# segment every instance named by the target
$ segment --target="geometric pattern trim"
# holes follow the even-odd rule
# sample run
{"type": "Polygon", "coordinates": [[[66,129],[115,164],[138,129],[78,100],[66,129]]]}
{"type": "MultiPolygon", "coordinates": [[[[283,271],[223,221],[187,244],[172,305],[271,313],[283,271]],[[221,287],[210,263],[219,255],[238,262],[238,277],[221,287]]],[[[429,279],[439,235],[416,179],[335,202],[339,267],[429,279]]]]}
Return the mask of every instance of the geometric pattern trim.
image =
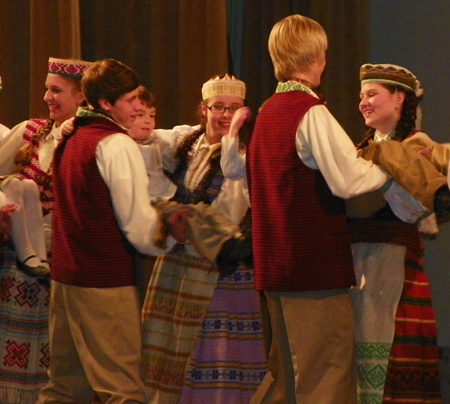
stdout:
{"type": "Polygon", "coordinates": [[[381,404],[382,402],[387,369],[392,343],[387,343],[361,342],[356,342],[357,372],[358,404],[381,404]]]}
{"type": "Polygon", "coordinates": [[[388,365],[383,403],[441,404],[442,403],[440,386],[439,363],[439,353],[436,341],[437,333],[434,311],[432,307],[429,284],[427,276],[424,272],[418,271],[409,263],[419,262],[412,251],[407,249],[404,287],[395,317],[395,334],[391,351],[391,357],[388,365]]]}
{"type": "Polygon", "coordinates": [[[81,77],[83,74],[93,63],[80,60],[66,59],[60,59],[50,57],[48,63],[48,72],[51,73],[69,77],[81,77]]]}
{"type": "Polygon", "coordinates": [[[189,364],[179,402],[200,403],[212,402],[217,403],[248,403],[267,372],[267,365],[263,337],[259,295],[254,288],[253,269],[241,268],[231,276],[218,281],[198,339],[196,348],[189,364]]]}
{"type": "Polygon", "coordinates": [[[0,403],[5,404],[31,404],[36,402],[38,393],[48,380],[47,373],[49,362],[48,339],[48,320],[49,288],[41,284],[34,278],[28,276],[16,267],[16,252],[3,245],[2,250],[4,261],[0,269],[0,352],[1,356],[0,367],[0,403]]]}

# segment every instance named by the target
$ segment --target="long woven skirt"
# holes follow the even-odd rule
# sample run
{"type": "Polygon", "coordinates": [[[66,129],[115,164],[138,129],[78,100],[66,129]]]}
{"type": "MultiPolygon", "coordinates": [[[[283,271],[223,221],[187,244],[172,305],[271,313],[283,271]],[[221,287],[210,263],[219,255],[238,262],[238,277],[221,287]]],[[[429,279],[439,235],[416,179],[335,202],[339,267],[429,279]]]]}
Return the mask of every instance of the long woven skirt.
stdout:
{"type": "Polygon", "coordinates": [[[176,404],[182,387],[188,363],[196,344],[198,333],[201,327],[214,291],[218,277],[217,271],[212,269],[211,265],[207,260],[189,255],[182,248],[157,259],[150,279],[142,313],[143,327],[143,351],[145,366],[145,382],[150,404],[176,404]]]}
{"type": "Polygon", "coordinates": [[[266,372],[266,357],[263,342],[259,294],[254,290],[253,269],[241,267],[234,275],[218,281],[215,291],[196,344],[196,349],[189,365],[180,399],[178,404],[195,404],[199,403],[218,404],[248,404],[252,396],[260,384],[266,372]]]}
{"type": "Polygon", "coordinates": [[[39,390],[47,383],[47,371],[49,364],[48,324],[49,288],[41,284],[34,278],[28,276],[16,268],[16,253],[7,247],[2,247],[3,261],[0,271],[0,347],[1,351],[0,372],[0,403],[5,404],[35,404],[39,390]]]}

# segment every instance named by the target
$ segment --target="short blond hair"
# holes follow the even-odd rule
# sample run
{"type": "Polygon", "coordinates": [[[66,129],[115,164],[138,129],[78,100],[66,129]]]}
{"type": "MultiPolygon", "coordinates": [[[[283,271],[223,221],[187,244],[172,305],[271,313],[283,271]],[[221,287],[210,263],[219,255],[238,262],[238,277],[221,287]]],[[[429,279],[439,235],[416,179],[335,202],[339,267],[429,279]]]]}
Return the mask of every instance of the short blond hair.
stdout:
{"type": "Polygon", "coordinates": [[[328,45],[326,33],[321,25],[316,21],[301,15],[296,14],[287,17],[275,24],[271,31],[269,38],[268,47],[277,80],[281,82],[287,81],[293,78],[294,73],[300,71],[308,71],[311,64],[317,60],[327,49],[328,45]]]}

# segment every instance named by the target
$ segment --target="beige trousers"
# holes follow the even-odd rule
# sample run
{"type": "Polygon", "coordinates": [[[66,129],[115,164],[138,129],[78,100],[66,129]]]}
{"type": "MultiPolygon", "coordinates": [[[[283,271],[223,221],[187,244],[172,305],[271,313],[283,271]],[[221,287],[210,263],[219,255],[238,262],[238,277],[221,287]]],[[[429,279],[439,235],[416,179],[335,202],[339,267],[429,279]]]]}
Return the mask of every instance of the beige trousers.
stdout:
{"type": "Polygon", "coordinates": [[[140,316],[140,310],[136,288],[132,286],[116,288],[88,288],[78,287],[52,281],[49,320],[50,363],[48,384],[41,390],[37,404],[50,403],[90,404],[96,392],[103,403],[113,404],[136,403],[146,403],[143,379],[140,316]]]}
{"type": "Polygon", "coordinates": [[[252,399],[250,404],[356,404],[356,379],[354,363],[354,333],[352,309],[348,291],[339,289],[332,291],[304,292],[293,293],[265,292],[262,301],[263,323],[268,350],[268,367],[269,371],[252,399]]]}

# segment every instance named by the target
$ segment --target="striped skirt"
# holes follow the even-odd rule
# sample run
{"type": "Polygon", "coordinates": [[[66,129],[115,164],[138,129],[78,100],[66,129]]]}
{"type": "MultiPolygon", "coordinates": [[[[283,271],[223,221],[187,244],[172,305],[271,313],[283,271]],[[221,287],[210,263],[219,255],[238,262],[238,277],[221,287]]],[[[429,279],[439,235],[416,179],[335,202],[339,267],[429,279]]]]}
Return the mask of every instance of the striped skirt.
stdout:
{"type": "Polygon", "coordinates": [[[211,404],[248,404],[252,396],[260,384],[266,372],[266,358],[263,341],[259,295],[254,289],[253,268],[240,268],[234,275],[218,281],[212,300],[201,329],[194,354],[189,365],[179,403],[184,404],[206,403],[211,404]]]}
{"type": "Polygon", "coordinates": [[[195,258],[179,250],[158,259],[150,280],[143,310],[143,335],[145,370],[145,383],[151,404],[202,403],[215,404],[226,403],[247,404],[263,377],[266,369],[266,363],[262,335],[259,296],[253,285],[253,273],[251,269],[242,268],[232,276],[218,281],[217,271],[211,271],[211,263],[201,258],[195,258]]]}
{"type": "Polygon", "coordinates": [[[358,286],[351,292],[355,315],[356,329],[356,349],[359,404],[382,404],[393,403],[428,404],[441,403],[436,322],[432,305],[428,280],[422,268],[422,257],[419,253],[405,247],[380,243],[356,243],[352,245],[358,286]]]}
{"type": "Polygon", "coordinates": [[[144,382],[146,386],[150,404],[176,404],[182,387],[187,366],[195,346],[198,334],[205,316],[218,279],[218,272],[212,269],[211,265],[206,259],[193,257],[185,252],[184,248],[180,247],[175,251],[157,259],[149,283],[142,312],[143,330],[143,353],[145,365],[145,375],[144,382]]]}

